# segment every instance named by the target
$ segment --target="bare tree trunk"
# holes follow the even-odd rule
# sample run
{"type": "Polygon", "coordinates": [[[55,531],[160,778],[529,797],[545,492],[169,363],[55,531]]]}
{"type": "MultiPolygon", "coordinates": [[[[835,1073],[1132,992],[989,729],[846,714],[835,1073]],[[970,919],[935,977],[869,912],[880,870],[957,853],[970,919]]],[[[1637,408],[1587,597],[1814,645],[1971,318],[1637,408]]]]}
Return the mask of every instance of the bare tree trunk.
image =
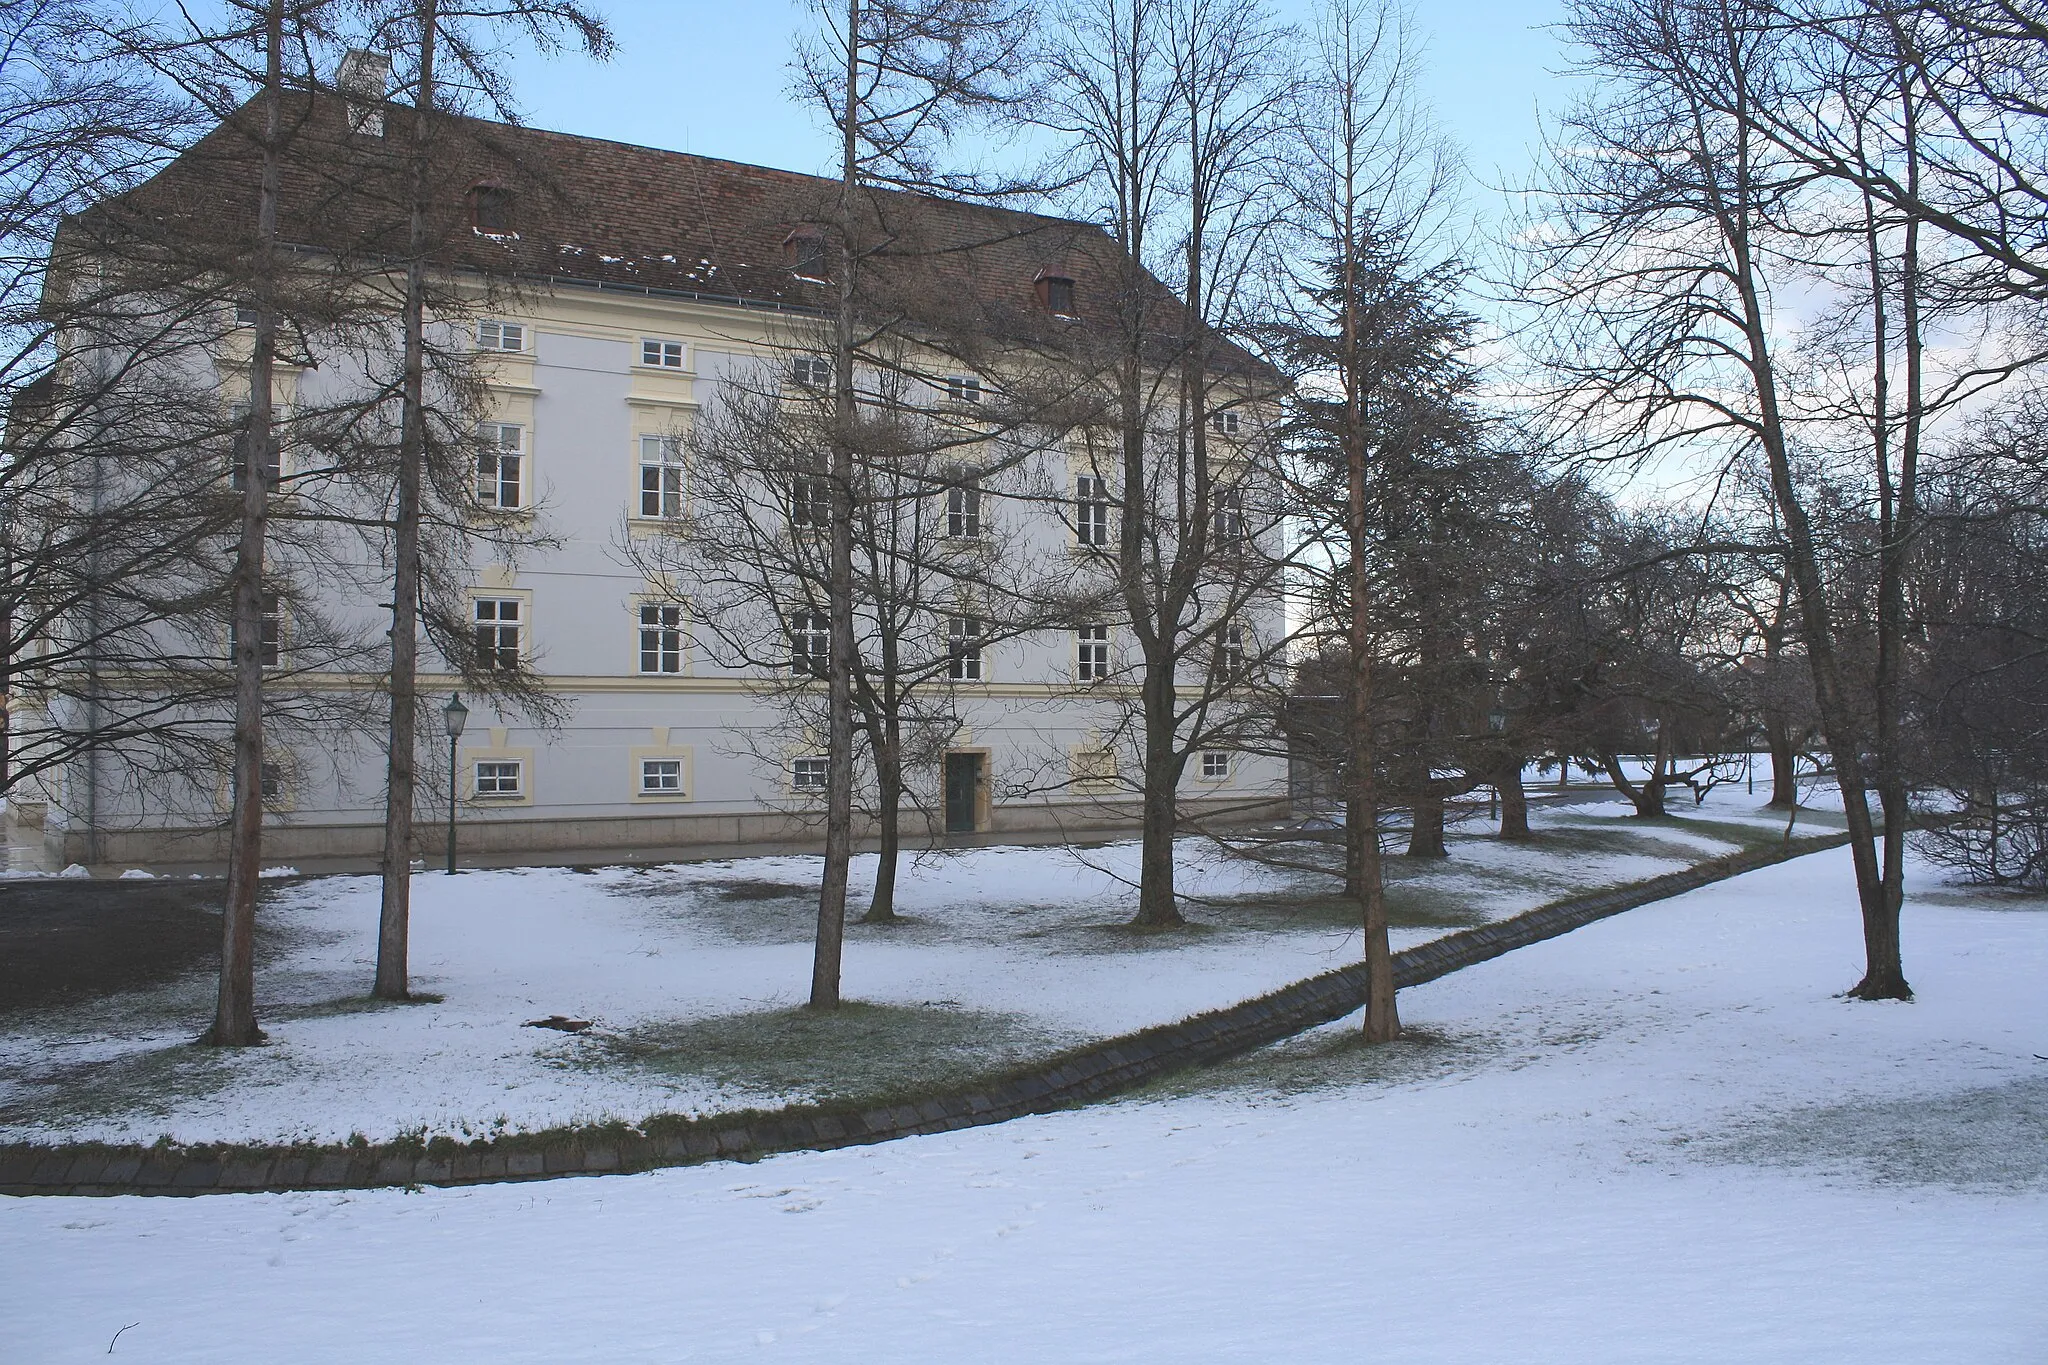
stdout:
{"type": "Polygon", "coordinates": [[[855,418],[854,328],[857,210],[861,0],[847,0],[845,99],[841,127],[840,236],[838,298],[834,321],[834,438],[831,444],[829,478],[832,501],[827,573],[828,649],[826,833],[809,1004],[812,1009],[837,1009],[841,999],[841,972],[847,889],[852,840],[853,750],[852,676],[855,641],[853,614],[853,443],[855,418]]]}
{"type": "Polygon", "coordinates": [[[1171,665],[1147,668],[1142,685],[1145,713],[1145,768],[1142,776],[1141,811],[1142,818],[1139,907],[1131,923],[1147,927],[1171,927],[1186,923],[1176,904],[1174,846],[1177,820],[1176,795],[1179,761],[1175,751],[1172,714],[1175,700],[1171,665]]]}
{"type": "Polygon", "coordinates": [[[900,811],[903,789],[900,725],[892,715],[883,724],[874,750],[878,799],[878,858],[875,883],[868,908],[862,918],[863,923],[889,923],[898,920],[893,908],[893,898],[900,857],[900,811]]]}
{"type": "Polygon", "coordinates": [[[386,807],[378,949],[373,994],[381,999],[408,999],[409,900],[417,762],[416,739],[421,496],[425,453],[424,330],[428,176],[427,131],[435,96],[434,69],[439,0],[417,0],[421,44],[409,173],[409,249],[403,305],[404,359],[400,441],[393,540],[393,586],[386,807]]]}
{"type": "Polygon", "coordinates": [[[1500,837],[1507,839],[1527,839],[1531,833],[1528,821],[1528,802],[1522,779],[1522,765],[1517,758],[1504,768],[1497,786],[1501,800],[1500,837]]]}
{"type": "Polygon", "coordinates": [[[1449,856],[1445,835],[1445,802],[1442,794],[1429,779],[1425,778],[1419,787],[1411,808],[1411,835],[1405,856],[1413,858],[1440,858],[1449,856]]]}
{"type": "Polygon", "coordinates": [[[264,668],[263,611],[270,457],[274,448],[273,377],[278,319],[276,238],[281,180],[281,108],[283,19],[286,0],[270,0],[265,17],[264,137],[258,194],[254,294],[256,318],[252,343],[248,427],[242,443],[242,518],[232,587],[234,720],[230,842],[216,1016],[205,1040],[219,1046],[250,1046],[263,1040],[253,1004],[253,930],[260,891],[261,845],[264,812],[263,775],[264,668]]]}

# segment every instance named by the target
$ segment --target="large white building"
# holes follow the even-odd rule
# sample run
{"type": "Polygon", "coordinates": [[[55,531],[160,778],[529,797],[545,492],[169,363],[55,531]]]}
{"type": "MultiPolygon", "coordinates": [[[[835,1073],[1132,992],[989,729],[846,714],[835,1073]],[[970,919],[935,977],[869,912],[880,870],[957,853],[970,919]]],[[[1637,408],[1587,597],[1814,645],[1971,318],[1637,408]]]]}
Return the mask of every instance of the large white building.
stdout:
{"type": "MultiPolygon", "coordinates": [[[[472,564],[467,606],[480,648],[528,663],[560,705],[560,722],[544,727],[475,698],[455,761],[461,846],[467,852],[611,850],[632,855],[804,835],[815,816],[823,757],[760,686],[788,683],[775,666],[725,667],[695,637],[689,584],[651,583],[632,546],[689,513],[695,471],[677,440],[718,401],[721,384],[806,380],[802,335],[830,296],[813,224],[836,184],[786,172],[533,130],[498,128],[496,151],[558,187],[543,194],[489,169],[448,185],[449,207],[518,284],[458,323],[466,340],[488,354],[490,449],[478,472],[479,503],[526,520],[531,544],[472,564]]],[[[1132,687],[1125,627],[1101,616],[963,650],[938,702],[959,718],[942,754],[920,756],[910,779],[925,803],[905,824],[920,831],[1098,830],[1132,823],[1133,739],[1118,728],[1132,687]]],[[[932,258],[942,295],[997,337],[1093,328],[1106,317],[1107,238],[1085,224],[918,199],[917,228],[964,244],[932,258]]],[[[932,512],[963,542],[1004,529],[1003,554],[1036,556],[1076,576],[1106,572],[1115,479],[1079,435],[1034,429],[998,439],[1033,442],[1032,454],[966,506],[935,498],[932,512]]],[[[147,791],[97,771],[83,759],[43,785],[44,829],[50,856],[69,862],[199,861],[221,856],[223,784],[213,774],[147,791]]],[[[375,855],[382,832],[382,756],[374,733],[280,741],[267,859],[375,855]]],[[[1285,761],[1222,747],[1193,754],[1182,786],[1186,799],[1246,811],[1285,794],[1285,761]]],[[[1003,383],[999,358],[976,370],[934,362],[930,401],[967,423],[1003,383]]],[[[437,848],[448,800],[445,740],[422,726],[421,850],[437,848]]],[[[347,364],[311,358],[279,379],[281,400],[306,405],[350,378],[347,364]]],[[[324,611],[374,624],[380,605],[363,586],[338,584],[324,611]]],[[[206,194],[202,172],[175,164],[157,178],[163,193],[206,194]]],[[[1219,450],[1248,437],[1253,408],[1211,419],[1219,450]]],[[[437,700],[463,685],[429,654],[421,686],[437,700]]],[[[292,214],[287,180],[287,228],[317,252],[325,221],[292,214]]],[[[216,355],[225,403],[237,401],[232,337],[216,355]]],[[[366,675],[314,680],[337,689],[375,687],[366,675]]],[[[280,656],[294,648],[289,610],[276,625],[280,656]]],[[[1246,612],[1244,631],[1267,632],[1278,620],[1246,612]]]]}

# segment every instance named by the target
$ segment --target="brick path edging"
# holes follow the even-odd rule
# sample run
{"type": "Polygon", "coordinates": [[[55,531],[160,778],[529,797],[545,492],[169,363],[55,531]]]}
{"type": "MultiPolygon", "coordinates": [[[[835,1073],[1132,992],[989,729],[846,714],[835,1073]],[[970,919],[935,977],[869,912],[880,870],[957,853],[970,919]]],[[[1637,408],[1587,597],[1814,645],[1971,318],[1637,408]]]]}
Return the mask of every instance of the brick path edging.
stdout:
{"type": "MultiPolygon", "coordinates": [[[[0,1195],[190,1194],[469,1184],[634,1172],[722,1159],[749,1160],[776,1153],[842,1147],[990,1124],[1101,1098],[1182,1069],[1221,1061],[1342,1017],[1365,1004],[1364,965],[1355,964],[1303,980],[1254,999],[1059,1054],[969,1091],[861,1109],[808,1105],[689,1118],[661,1114],[635,1124],[615,1123],[460,1142],[447,1137],[376,1144],[274,1146],[0,1145],[0,1195]]],[[[1844,845],[1846,834],[1802,839],[1734,855],[1603,892],[1554,902],[1523,914],[1426,942],[1394,955],[1396,985],[1407,988],[1640,906],[1802,855],[1844,845]]]]}

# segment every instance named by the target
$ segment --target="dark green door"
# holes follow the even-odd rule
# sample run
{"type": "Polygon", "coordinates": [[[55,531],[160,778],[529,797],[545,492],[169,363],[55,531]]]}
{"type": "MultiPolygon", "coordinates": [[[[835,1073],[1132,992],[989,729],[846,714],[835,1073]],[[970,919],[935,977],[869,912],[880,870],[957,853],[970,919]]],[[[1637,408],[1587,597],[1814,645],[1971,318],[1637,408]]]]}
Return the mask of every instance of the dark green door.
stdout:
{"type": "Polygon", "coordinates": [[[945,757],[945,827],[947,833],[970,833],[976,830],[984,755],[977,753],[947,753],[945,757]]]}

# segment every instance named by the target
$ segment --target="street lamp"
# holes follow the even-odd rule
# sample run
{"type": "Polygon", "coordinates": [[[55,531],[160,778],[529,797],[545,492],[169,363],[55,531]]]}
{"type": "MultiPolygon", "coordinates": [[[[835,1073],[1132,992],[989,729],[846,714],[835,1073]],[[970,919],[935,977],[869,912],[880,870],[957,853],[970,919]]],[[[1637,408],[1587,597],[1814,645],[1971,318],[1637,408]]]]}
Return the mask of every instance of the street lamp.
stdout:
{"type": "MultiPolygon", "coordinates": [[[[1504,733],[1507,715],[1501,704],[1497,702],[1494,708],[1488,713],[1487,720],[1490,732],[1496,736],[1504,733]]],[[[1498,819],[1499,786],[1497,782],[1490,787],[1489,808],[1489,820],[1498,819]]]]}
{"type": "Polygon", "coordinates": [[[447,835],[447,872],[452,876],[456,871],[456,821],[458,797],[457,758],[457,743],[464,730],[469,709],[461,702],[459,693],[454,693],[443,710],[444,727],[449,740],[450,762],[450,800],[447,835]]]}

